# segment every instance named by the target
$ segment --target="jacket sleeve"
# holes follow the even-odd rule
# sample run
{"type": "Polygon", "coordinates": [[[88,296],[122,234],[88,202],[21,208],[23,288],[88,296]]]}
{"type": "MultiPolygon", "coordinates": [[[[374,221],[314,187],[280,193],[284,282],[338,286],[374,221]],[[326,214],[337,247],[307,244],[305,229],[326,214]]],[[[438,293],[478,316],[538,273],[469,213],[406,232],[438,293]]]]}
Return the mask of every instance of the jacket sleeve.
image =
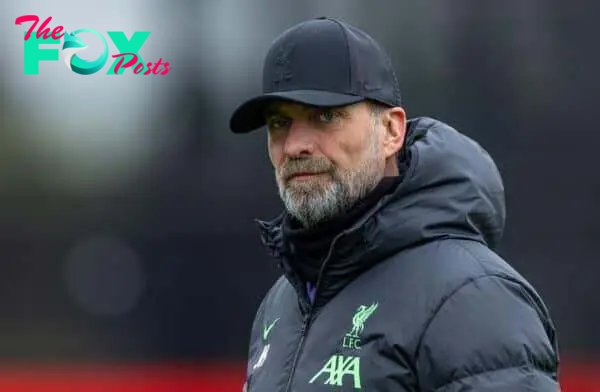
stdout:
{"type": "Polygon", "coordinates": [[[267,295],[261,302],[255,315],[253,321],[251,329],[249,338],[248,351],[248,357],[246,363],[246,376],[245,381],[243,385],[242,391],[245,392],[249,390],[249,386],[251,382],[252,376],[252,362],[256,356],[259,347],[260,337],[260,332],[259,327],[262,323],[267,295]]]}
{"type": "Polygon", "coordinates": [[[558,382],[558,351],[553,324],[544,305],[533,289],[519,282],[496,276],[483,276],[465,283],[442,301],[421,338],[417,353],[416,367],[421,391],[452,392],[483,392],[528,391],[551,392],[561,391],[558,382]]]}

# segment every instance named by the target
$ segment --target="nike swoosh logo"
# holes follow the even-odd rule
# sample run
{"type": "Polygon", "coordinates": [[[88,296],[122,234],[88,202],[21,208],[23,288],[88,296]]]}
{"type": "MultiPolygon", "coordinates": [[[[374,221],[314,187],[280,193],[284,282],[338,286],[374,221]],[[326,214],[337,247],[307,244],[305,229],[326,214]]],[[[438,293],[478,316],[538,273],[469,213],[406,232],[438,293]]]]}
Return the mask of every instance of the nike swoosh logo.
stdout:
{"type": "Polygon", "coordinates": [[[270,324],[267,326],[266,324],[263,330],[263,341],[266,341],[269,334],[272,329],[279,320],[279,318],[277,318],[270,324]]]}

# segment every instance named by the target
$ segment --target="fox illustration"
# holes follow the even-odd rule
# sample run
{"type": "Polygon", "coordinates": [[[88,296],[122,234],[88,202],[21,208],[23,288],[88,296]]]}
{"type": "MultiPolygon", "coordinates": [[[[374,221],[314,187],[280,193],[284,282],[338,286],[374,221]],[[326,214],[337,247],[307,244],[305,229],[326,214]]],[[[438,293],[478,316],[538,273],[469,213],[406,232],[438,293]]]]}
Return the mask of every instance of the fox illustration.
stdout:
{"type": "Polygon", "coordinates": [[[84,45],[84,44],[81,38],[73,35],[73,33],[69,34],[65,31],[64,38],[64,42],[62,51],[65,61],[66,65],[72,70],[72,61],[73,57],[76,53],[84,50],[88,48],[88,45],[84,45]]]}
{"type": "Polygon", "coordinates": [[[64,36],[64,42],[62,52],[67,66],[71,70],[79,74],[88,75],[92,74],[98,71],[106,64],[108,57],[108,44],[102,35],[91,29],[80,29],[69,34],[65,31],[64,36]],[[82,32],[91,33],[100,38],[104,45],[104,48],[100,56],[95,60],[90,61],[79,58],[76,53],[84,50],[89,47],[83,43],[82,39],[75,35],[82,32]]]}

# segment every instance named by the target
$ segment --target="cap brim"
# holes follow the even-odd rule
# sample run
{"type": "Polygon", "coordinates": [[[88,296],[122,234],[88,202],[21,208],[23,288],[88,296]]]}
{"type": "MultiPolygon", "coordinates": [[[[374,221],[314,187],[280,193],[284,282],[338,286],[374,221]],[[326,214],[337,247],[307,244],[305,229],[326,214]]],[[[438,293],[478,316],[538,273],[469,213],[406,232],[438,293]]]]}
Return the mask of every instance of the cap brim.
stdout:
{"type": "Polygon", "coordinates": [[[348,105],[364,101],[364,97],[354,95],[315,90],[298,90],[292,91],[269,93],[253,98],[243,103],[233,113],[230,120],[230,128],[233,133],[247,133],[266,125],[265,114],[265,110],[268,104],[276,100],[280,100],[319,107],[335,107],[348,105]]]}

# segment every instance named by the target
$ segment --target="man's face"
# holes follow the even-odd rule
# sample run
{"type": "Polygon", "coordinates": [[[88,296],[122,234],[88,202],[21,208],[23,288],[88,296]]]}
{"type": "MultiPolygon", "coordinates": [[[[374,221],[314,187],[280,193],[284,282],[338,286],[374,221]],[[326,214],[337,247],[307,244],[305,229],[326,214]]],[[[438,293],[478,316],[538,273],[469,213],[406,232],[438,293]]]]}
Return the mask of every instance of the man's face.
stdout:
{"type": "Polygon", "coordinates": [[[386,158],[382,152],[382,133],[381,124],[372,116],[370,104],[364,102],[346,107],[323,109],[286,102],[276,102],[267,109],[268,143],[269,156],[275,169],[279,193],[289,213],[308,227],[345,211],[372,189],[383,178],[386,162],[386,158]]]}

